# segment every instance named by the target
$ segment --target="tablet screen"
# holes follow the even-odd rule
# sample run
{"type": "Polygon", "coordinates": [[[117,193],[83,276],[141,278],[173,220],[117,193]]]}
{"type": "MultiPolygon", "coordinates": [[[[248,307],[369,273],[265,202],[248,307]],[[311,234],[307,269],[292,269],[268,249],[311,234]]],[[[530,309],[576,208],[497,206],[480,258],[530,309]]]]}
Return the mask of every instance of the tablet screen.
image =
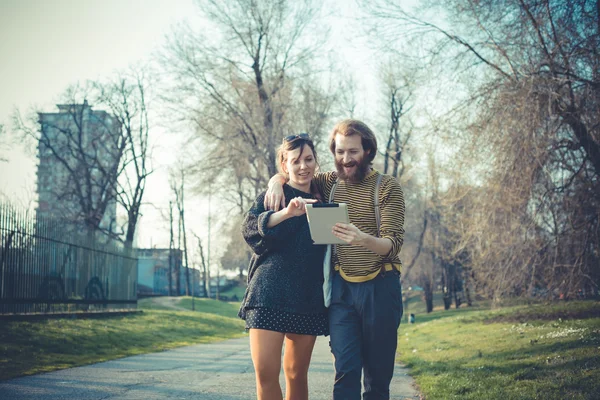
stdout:
{"type": "Polygon", "coordinates": [[[316,244],[348,244],[335,236],[332,232],[333,225],[339,222],[345,223],[349,223],[349,221],[346,203],[319,203],[315,204],[307,204],[306,207],[308,221],[312,240],[316,244]]]}

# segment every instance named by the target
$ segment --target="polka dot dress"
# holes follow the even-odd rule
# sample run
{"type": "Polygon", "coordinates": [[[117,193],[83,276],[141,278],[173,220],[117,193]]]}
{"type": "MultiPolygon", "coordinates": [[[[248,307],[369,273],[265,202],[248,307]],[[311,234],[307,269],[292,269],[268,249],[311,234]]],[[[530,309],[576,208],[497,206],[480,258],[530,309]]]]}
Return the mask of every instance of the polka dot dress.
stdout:
{"type": "Polygon", "coordinates": [[[285,333],[289,333],[320,336],[318,335],[329,335],[328,321],[327,314],[303,314],[293,313],[266,308],[253,308],[246,310],[245,320],[246,322],[246,329],[263,329],[285,333]]]}

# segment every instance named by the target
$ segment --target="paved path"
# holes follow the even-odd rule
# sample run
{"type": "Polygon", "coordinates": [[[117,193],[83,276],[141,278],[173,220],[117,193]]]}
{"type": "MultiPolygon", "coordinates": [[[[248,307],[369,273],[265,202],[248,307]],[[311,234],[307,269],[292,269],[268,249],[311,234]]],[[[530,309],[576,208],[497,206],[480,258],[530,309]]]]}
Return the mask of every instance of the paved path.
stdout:
{"type": "MultiPolygon", "coordinates": [[[[34,399],[55,400],[128,400],[175,399],[246,400],[255,398],[255,384],[247,337],[211,344],[196,345],[162,352],[129,357],[111,361],[0,382],[0,400],[34,399]]],[[[327,338],[320,337],[317,341],[309,372],[310,400],[331,400],[333,371],[331,355],[329,351],[327,338]]],[[[402,367],[397,366],[391,389],[392,399],[419,399],[418,392],[414,389],[413,382],[402,367]]],[[[281,381],[284,388],[283,375],[281,381]]]]}

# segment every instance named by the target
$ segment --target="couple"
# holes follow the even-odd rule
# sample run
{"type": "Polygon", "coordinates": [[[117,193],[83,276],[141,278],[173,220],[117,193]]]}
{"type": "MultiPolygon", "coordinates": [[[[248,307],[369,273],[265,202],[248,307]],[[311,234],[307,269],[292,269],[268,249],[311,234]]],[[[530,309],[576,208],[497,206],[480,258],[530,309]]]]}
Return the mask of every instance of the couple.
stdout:
{"type": "Polygon", "coordinates": [[[399,277],[401,264],[398,255],[403,242],[404,200],[402,191],[396,180],[371,168],[377,149],[376,139],[370,128],[360,121],[348,119],[337,124],[330,135],[329,146],[335,158],[336,172],[315,173],[318,163],[314,146],[307,133],[285,137],[278,151],[277,160],[281,173],[271,178],[268,191],[258,196],[245,218],[242,229],[244,237],[254,253],[249,266],[247,290],[239,312],[249,331],[251,354],[256,374],[258,399],[283,399],[279,381],[282,348],[285,341],[283,361],[287,399],[308,399],[307,374],[316,336],[329,334],[335,369],[334,399],[345,400],[360,399],[360,377],[364,367],[364,399],[389,399],[389,386],[393,373],[397,341],[397,330],[403,313],[399,277]],[[323,290],[323,261],[325,246],[312,244],[305,209],[306,204],[327,201],[333,189],[334,202],[348,204],[350,224],[336,224],[334,234],[348,245],[336,245],[331,262],[334,268],[330,308],[324,307],[323,290]],[[374,201],[377,184],[380,222],[376,220],[374,201]]]}

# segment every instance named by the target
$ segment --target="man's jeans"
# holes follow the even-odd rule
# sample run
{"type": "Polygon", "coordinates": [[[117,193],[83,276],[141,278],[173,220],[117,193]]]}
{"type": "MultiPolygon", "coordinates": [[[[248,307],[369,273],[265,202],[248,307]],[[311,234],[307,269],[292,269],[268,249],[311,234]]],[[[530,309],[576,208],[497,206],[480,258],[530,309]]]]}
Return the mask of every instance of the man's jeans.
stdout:
{"type": "Polygon", "coordinates": [[[329,310],[330,340],[331,349],[335,359],[335,381],[333,399],[338,400],[359,400],[361,389],[360,381],[361,371],[364,367],[364,400],[389,399],[389,386],[393,375],[397,341],[397,332],[403,312],[399,274],[396,270],[380,275],[369,281],[361,283],[346,282],[337,272],[333,277],[332,300],[329,310]]]}

